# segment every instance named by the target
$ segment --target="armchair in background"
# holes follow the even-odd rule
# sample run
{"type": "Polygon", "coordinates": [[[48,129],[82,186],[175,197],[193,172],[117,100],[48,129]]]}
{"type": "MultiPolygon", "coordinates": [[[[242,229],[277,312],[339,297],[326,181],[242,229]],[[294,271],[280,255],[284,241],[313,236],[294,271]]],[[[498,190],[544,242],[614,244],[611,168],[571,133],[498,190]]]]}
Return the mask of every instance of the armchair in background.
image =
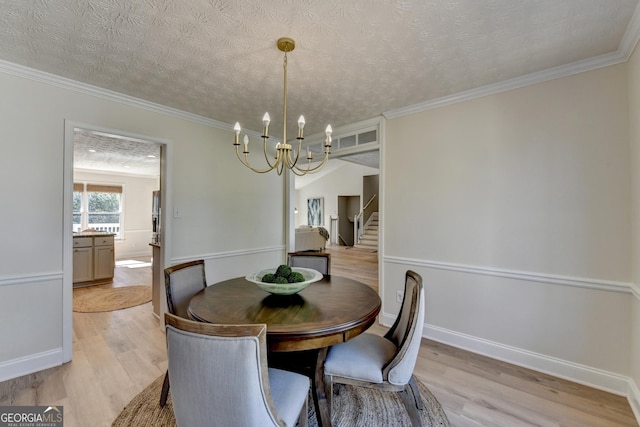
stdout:
{"type": "Polygon", "coordinates": [[[317,227],[306,225],[302,225],[295,229],[295,252],[308,251],[323,251],[326,247],[326,243],[329,238],[329,232],[323,227],[317,227]]]}

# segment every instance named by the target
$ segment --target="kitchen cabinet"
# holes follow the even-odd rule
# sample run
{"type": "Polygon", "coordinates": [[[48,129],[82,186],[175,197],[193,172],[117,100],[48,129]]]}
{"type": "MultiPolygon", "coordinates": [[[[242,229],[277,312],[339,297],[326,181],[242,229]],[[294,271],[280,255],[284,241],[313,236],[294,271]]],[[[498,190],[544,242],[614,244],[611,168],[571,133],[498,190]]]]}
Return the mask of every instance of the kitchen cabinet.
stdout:
{"type": "Polygon", "coordinates": [[[79,237],[73,239],[73,283],[89,281],[93,280],[93,245],[91,237],[79,237]]]}
{"type": "Polygon", "coordinates": [[[114,275],[114,269],[115,265],[114,258],[114,240],[113,236],[104,236],[96,237],[94,239],[93,251],[94,265],[94,273],[93,280],[106,279],[112,279],[114,275]]]}
{"type": "Polygon", "coordinates": [[[115,264],[114,243],[114,235],[109,233],[98,233],[85,232],[74,235],[73,242],[73,281],[74,287],[94,284],[113,280],[115,264]]]}

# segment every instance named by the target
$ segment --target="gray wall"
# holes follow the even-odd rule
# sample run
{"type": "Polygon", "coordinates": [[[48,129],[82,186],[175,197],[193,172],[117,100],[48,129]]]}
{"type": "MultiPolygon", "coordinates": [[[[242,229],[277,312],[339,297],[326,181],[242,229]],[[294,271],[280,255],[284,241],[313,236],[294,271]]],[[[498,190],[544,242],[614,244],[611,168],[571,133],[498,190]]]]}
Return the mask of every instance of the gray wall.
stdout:
{"type": "Polygon", "coordinates": [[[277,175],[259,176],[249,171],[233,158],[233,132],[214,122],[88,87],[4,65],[0,69],[0,137],[6,154],[0,157],[0,193],[10,208],[0,211],[3,237],[0,244],[0,341],[12,344],[0,346],[0,381],[62,363],[71,357],[72,332],[71,289],[71,244],[66,241],[65,227],[70,227],[71,218],[64,218],[65,203],[71,204],[71,198],[65,199],[65,181],[71,182],[72,155],[65,148],[65,133],[70,122],[83,124],[167,144],[168,150],[166,197],[168,213],[178,206],[181,217],[166,216],[165,265],[195,258],[206,258],[208,281],[242,275],[255,268],[264,268],[284,260],[283,224],[272,219],[282,217],[283,184],[277,175]]]}
{"type": "Polygon", "coordinates": [[[382,318],[389,324],[398,308],[393,296],[402,285],[404,270],[412,268],[424,276],[427,294],[426,335],[445,342],[624,394],[628,392],[628,379],[632,369],[630,340],[633,320],[631,274],[631,173],[630,169],[627,65],[621,64],[386,121],[383,155],[383,260],[382,281],[384,302],[382,318]]]}

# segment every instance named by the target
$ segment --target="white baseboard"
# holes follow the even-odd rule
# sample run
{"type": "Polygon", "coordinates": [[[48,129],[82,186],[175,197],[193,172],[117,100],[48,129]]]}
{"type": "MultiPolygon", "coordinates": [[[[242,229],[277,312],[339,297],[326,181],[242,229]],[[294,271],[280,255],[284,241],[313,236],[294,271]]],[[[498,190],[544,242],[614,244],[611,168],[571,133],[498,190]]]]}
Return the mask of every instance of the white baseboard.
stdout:
{"type": "MultiPolygon", "coordinates": [[[[527,368],[591,387],[623,396],[629,396],[630,378],[618,374],[586,366],[549,356],[464,334],[432,325],[424,324],[423,337],[429,339],[519,366],[527,368]]],[[[392,315],[384,314],[381,319],[384,325],[391,326],[396,318],[392,315]]]]}
{"type": "Polygon", "coordinates": [[[633,412],[637,422],[640,424],[640,390],[637,384],[633,380],[629,380],[629,391],[628,400],[633,412]]]}
{"type": "Polygon", "coordinates": [[[0,382],[12,379],[53,367],[63,365],[63,351],[61,347],[57,349],[37,354],[30,355],[27,357],[11,360],[0,364],[0,382]]]}

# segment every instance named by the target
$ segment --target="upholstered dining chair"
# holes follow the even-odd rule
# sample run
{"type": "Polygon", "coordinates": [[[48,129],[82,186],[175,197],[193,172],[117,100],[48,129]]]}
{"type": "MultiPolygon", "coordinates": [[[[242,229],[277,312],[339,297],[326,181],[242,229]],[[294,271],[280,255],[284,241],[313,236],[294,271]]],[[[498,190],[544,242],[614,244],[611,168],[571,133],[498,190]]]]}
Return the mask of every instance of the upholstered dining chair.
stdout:
{"type": "Polygon", "coordinates": [[[317,270],[326,276],[331,274],[331,260],[330,253],[320,252],[293,252],[288,254],[288,265],[291,267],[309,268],[317,270]]]}
{"type": "Polygon", "coordinates": [[[266,324],[238,325],[219,325],[185,319],[166,313],[165,320],[167,343],[168,369],[172,388],[172,400],[176,422],[179,427],[220,426],[226,427],[267,426],[281,426],[294,427],[299,420],[301,426],[306,427],[310,380],[304,375],[267,367],[266,324]]]}
{"type": "MultiPolygon", "coordinates": [[[[172,314],[188,319],[187,308],[188,304],[192,296],[207,286],[204,260],[195,260],[169,267],[164,270],[166,298],[167,302],[167,311],[172,314]]],[[[165,375],[160,398],[160,406],[164,406],[167,400],[170,386],[168,371],[165,375]]]]}
{"type": "Polygon", "coordinates": [[[406,409],[413,426],[422,426],[420,412],[424,408],[413,372],[421,342],[425,307],[424,290],[421,275],[409,270],[405,275],[404,298],[398,315],[393,325],[383,337],[369,333],[362,334],[346,342],[335,345],[329,349],[324,366],[326,394],[330,400],[334,383],[339,383],[398,392],[406,409]]]}

